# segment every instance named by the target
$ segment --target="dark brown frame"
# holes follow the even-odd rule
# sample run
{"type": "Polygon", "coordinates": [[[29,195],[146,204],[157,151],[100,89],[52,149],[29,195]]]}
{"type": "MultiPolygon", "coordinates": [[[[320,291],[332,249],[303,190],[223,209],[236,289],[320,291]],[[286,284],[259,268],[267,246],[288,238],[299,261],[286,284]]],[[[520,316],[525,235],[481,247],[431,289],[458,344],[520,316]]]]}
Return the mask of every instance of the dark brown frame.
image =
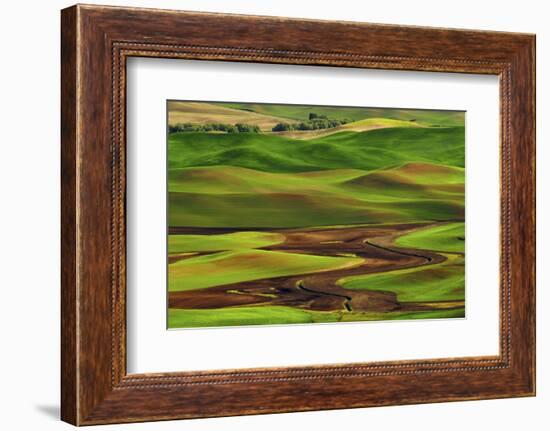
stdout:
{"type": "Polygon", "coordinates": [[[61,419],[77,425],[329,409],[525,396],[535,395],[535,35],[231,15],[78,5],[62,10],[62,153],[62,382],[61,419]],[[500,355],[493,357],[444,358],[435,360],[344,364],[324,366],[127,375],[125,364],[125,63],[129,56],[135,56],[413,70],[492,74],[500,76],[501,136],[501,303],[500,355]]]}

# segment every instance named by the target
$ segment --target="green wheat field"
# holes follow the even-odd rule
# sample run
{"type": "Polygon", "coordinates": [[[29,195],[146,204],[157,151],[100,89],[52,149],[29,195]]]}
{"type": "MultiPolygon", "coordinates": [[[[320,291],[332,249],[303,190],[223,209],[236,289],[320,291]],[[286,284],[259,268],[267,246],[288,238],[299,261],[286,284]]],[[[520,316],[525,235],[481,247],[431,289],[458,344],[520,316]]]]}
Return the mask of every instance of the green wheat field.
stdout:
{"type": "Polygon", "coordinates": [[[456,111],[239,103],[168,101],[168,328],[180,328],[275,324],[295,324],[408,319],[461,318],[465,316],[465,240],[464,213],[465,113],[456,111]]]}

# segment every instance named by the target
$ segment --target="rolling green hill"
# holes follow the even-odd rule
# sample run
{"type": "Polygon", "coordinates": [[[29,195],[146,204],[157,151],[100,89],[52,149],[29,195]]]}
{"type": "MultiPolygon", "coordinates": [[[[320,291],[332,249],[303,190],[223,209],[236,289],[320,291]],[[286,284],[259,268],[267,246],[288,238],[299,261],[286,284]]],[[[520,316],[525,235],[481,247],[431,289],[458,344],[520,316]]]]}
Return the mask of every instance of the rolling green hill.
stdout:
{"type": "Polygon", "coordinates": [[[431,220],[454,220],[464,218],[464,172],[462,168],[430,164],[408,164],[386,170],[367,171],[346,169],[296,173],[271,173],[230,166],[202,167],[171,170],[169,188],[169,225],[174,226],[247,227],[294,227],[354,223],[411,222],[431,220]]]}
{"type": "Polygon", "coordinates": [[[336,193],[370,200],[377,195],[388,201],[393,194],[407,197],[411,194],[434,197],[456,194],[463,195],[464,169],[440,165],[421,163],[408,163],[394,168],[369,172],[356,169],[340,169],[295,173],[272,173],[237,167],[223,166],[188,168],[177,169],[170,171],[169,192],[179,192],[213,194],[237,194],[241,193],[256,194],[291,193],[301,190],[316,193],[336,193]]]}
{"type": "Polygon", "coordinates": [[[301,140],[278,136],[273,134],[246,134],[173,133],[168,138],[169,161],[169,169],[203,166],[236,166],[269,172],[301,172],[347,168],[366,170],[372,170],[393,167],[410,161],[441,164],[459,167],[464,167],[464,127],[436,128],[410,127],[412,128],[389,128],[359,132],[340,132],[315,139],[301,140]]]}
{"type": "Polygon", "coordinates": [[[301,227],[315,225],[430,221],[435,220],[461,220],[464,216],[464,127],[413,127],[384,128],[365,131],[342,131],[325,136],[304,140],[272,134],[241,133],[235,134],[216,134],[187,132],[170,134],[168,142],[169,160],[169,225],[174,226],[244,227],[301,227]]]}

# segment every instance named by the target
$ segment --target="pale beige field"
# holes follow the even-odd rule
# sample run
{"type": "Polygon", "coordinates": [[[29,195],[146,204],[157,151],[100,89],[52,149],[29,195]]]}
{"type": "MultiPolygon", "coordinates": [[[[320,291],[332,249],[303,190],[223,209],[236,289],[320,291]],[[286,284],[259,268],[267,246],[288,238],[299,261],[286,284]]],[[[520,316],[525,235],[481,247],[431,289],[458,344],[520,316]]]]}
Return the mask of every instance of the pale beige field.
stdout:
{"type": "Polygon", "coordinates": [[[228,108],[207,103],[197,102],[168,101],[168,121],[169,125],[175,125],[179,123],[193,123],[197,124],[216,123],[232,124],[242,123],[259,126],[262,131],[269,131],[278,123],[284,122],[288,123],[289,119],[266,115],[247,111],[228,108]]]}

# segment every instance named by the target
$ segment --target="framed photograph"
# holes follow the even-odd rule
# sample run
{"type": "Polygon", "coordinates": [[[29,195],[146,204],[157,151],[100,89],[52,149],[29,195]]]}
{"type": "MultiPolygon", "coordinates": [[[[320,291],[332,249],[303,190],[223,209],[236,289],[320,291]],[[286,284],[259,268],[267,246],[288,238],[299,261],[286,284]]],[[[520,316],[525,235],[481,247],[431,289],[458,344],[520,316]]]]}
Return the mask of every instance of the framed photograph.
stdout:
{"type": "Polygon", "coordinates": [[[82,425],[528,396],[535,395],[535,39],[534,35],[82,5],[62,10],[62,420],[82,425]]]}
{"type": "Polygon", "coordinates": [[[216,327],[271,324],[299,324],[465,317],[465,112],[455,111],[232,102],[167,101],[169,138],[167,151],[168,167],[168,328],[216,327]]]}

